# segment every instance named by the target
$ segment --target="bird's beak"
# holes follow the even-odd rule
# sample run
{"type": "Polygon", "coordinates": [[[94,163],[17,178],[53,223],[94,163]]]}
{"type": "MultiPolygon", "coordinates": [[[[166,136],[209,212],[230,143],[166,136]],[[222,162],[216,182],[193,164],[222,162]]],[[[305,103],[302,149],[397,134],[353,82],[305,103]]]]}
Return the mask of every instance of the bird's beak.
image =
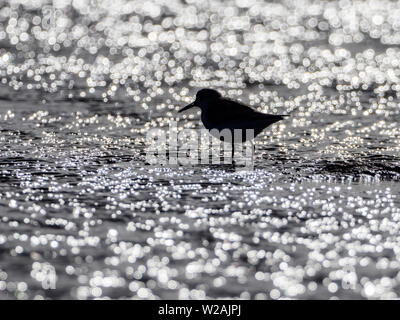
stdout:
{"type": "Polygon", "coordinates": [[[195,103],[194,102],[184,107],[178,111],[179,113],[189,109],[195,106],[195,103]]]}

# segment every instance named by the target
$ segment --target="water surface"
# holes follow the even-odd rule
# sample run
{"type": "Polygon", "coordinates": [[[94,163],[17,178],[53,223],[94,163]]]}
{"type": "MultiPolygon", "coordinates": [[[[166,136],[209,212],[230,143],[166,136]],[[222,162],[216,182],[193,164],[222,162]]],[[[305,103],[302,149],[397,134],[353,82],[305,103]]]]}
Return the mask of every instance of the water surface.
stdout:
{"type": "Polygon", "coordinates": [[[400,296],[400,189],[399,70],[399,4],[391,1],[345,1],[333,2],[285,1],[281,4],[261,1],[55,1],[51,7],[44,1],[2,1],[0,12],[0,299],[91,299],[95,298],[192,299],[218,298],[265,299],[291,298],[296,299],[391,299],[400,296]],[[242,100],[262,112],[291,113],[291,117],[272,126],[256,138],[256,157],[253,171],[237,171],[225,165],[197,165],[189,167],[148,166],[146,162],[146,134],[150,128],[166,128],[175,119],[180,128],[201,128],[198,113],[176,114],[178,109],[192,100],[197,89],[211,86],[229,97],[242,100]],[[57,275],[55,289],[45,287],[43,278],[50,265],[57,275]]]}

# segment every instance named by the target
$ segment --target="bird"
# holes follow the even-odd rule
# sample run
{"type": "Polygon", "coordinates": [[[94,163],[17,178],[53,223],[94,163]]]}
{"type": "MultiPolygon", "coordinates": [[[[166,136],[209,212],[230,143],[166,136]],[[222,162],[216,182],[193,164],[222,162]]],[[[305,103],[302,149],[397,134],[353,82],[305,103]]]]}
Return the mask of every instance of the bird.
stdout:
{"type": "MultiPolygon", "coordinates": [[[[184,107],[178,111],[179,113],[195,107],[201,108],[201,120],[204,126],[210,133],[218,138],[222,141],[226,138],[222,135],[215,135],[215,131],[220,132],[228,128],[233,138],[234,130],[240,130],[242,139],[241,143],[247,141],[249,137],[245,134],[248,129],[252,129],[254,134],[249,138],[254,138],[270,125],[284,119],[287,115],[278,115],[261,113],[240,102],[223,97],[217,90],[207,88],[199,90],[196,95],[195,101],[184,107]]],[[[238,142],[233,139],[227,142],[231,142],[232,148],[232,160],[234,157],[234,144],[238,142]]]]}

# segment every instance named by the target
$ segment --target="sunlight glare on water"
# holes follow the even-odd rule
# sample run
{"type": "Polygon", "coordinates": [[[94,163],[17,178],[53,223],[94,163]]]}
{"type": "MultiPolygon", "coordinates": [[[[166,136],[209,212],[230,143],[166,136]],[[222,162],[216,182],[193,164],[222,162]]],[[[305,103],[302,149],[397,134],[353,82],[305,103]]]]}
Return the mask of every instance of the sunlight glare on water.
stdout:
{"type": "Polygon", "coordinates": [[[400,294],[399,118],[400,66],[400,3],[392,1],[249,1],[159,0],[155,1],[7,0],[0,4],[0,299],[88,299],[99,298],[186,299],[225,298],[260,299],[398,298],[400,294]],[[214,87],[225,96],[241,100],[262,112],[292,115],[256,137],[256,157],[254,171],[237,172],[225,166],[160,167],[148,166],[145,161],[146,133],[152,128],[166,128],[173,119],[181,128],[201,128],[199,113],[176,114],[178,109],[192,101],[197,89],[214,87]],[[55,288],[45,281],[48,274],[56,275],[55,288]]]}

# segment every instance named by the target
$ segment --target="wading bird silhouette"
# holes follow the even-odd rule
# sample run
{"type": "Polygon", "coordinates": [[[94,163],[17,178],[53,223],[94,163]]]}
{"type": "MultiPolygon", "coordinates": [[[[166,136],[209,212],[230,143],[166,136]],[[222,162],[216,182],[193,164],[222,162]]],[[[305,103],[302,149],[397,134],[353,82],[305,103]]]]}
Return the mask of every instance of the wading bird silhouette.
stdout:
{"type": "MultiPolygon", "coordinates": [[[[201,110],[201,119],[204,127],[210,131],[215,129],[219,132],[226,129],[230,130],[231,137],[234,137],[234,131],[238,129],[242,137],[241,141],[236,141],[232,138],[232,141],[224,141],[231,142],[232,148],[232,162],[234,157],[234,143],[242,143],[255,137],[259,134],[266,128],[274,123],[283,119],[289,115],[281,115],[265,114],[254,110],[242,103],[225,98],[217,91],[212,89],[202,89],[197,92],[195,101],[179,110],[178,112],[182,112],[193,107],[199,107],[201,110]],[[254,131],[250,139],[246,133],[249,129],[254,131]]],[[[223,141],[225,137],[222,135],[215,136],[223,141]]],[[[254,144],[253,151],[254,153],[254,144]]]]}

